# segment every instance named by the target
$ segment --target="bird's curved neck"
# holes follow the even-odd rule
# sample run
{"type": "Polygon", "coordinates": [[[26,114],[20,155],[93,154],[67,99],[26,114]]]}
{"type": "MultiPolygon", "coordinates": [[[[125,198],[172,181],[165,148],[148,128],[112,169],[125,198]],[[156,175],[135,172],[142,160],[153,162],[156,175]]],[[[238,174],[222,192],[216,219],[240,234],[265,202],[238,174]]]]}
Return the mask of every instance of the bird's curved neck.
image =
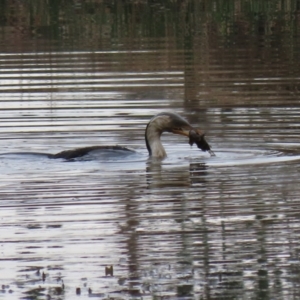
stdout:
{"type": "Polygon", "coordinates": [[[150,122],[147,126],[145,133],[145,139],[147,148],[150,156],[158,158],[165,158],[167,155],[165,150],[162,144],[160,139],[162,132],[162,131],[157,130],[154,125],[150,122]]]}

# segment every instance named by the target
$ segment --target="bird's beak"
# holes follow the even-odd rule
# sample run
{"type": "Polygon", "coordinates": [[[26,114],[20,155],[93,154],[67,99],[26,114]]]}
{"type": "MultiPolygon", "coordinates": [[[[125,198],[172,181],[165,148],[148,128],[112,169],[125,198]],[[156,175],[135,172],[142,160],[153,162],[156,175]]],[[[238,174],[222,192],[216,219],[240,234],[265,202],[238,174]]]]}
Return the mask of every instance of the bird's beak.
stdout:
{"type": "Polygon", "coordinates": [[[192,127],[187,129],[185,128],[178,128],[172,129],[172,133],[182,135],[188,137],[189,137],[190,131],[192,128],[192,127]]]}

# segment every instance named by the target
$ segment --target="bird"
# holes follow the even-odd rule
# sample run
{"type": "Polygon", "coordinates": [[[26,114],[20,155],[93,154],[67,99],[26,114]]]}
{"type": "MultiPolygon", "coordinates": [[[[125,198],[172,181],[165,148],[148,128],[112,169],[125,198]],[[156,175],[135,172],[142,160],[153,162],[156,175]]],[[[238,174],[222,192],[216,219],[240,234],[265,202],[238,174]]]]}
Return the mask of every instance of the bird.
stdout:
{"type": "MultiPolygon", "coordinates": [[[[162,112],[152,117],[146,127],[145,132],[145,143],[150,157],[159,159],[163,159],[167,157],[167,154],[161,142],[161,136],[164,132],[168,132],[185,136],[189,138],[189,143],[191,146],[195,143],[200,150],[209,152],[211,156],[215,155],[205,138],[205,134],[199,129],[194,127],[187,121],[178,114],[169,112],[162,112]]],[[[118,151],[129,154],[134,153],[134,151],[125,147],[119,146],[91,146],[89,147],[79,148],[71,150],[67,150],[54,154],[48,154],[48,157],[53,159],[62,158],[68,160],[72,160],[86,155],[95,150],[118,151]]]]}

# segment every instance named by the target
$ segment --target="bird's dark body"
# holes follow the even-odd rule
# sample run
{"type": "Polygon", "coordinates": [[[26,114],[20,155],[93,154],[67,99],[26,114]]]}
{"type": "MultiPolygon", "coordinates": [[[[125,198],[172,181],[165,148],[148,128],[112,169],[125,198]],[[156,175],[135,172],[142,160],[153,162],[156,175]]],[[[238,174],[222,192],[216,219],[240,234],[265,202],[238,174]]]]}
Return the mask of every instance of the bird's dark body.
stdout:
{"type": "Polygon", "coordinates": [[[134,153],[134,151],[124,147],[120,146],[91,146],[89,147],[79,148],[70,150],[66,150],[58,153],[56,154],[49,154],[48,157],[53,159],[62,158],[68,160],[69,160],[85,156],[86,155],[93,151],[99,150],[108,151],[126,151],[129,153],[134,153]]]}

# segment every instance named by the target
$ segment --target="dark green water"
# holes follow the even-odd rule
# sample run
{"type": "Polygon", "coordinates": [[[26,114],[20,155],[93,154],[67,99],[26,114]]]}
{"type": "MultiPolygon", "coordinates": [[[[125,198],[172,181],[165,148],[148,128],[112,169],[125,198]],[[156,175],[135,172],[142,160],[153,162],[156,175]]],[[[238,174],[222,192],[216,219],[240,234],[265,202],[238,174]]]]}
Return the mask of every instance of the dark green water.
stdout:
{"type": "Polygon", "coordinates": [[[299,1],[19,1],[1,1],[0,26],[0,152],[40,152],[55,153],[63,150],[95,145],[123,145],[136,150],[137,154],[123,160],[103,159],[69,162],[48,159],[43,156],[17,154],[0,156],[0,285],[3,299],[84,299],[93,296],[98,299],[299,299],[300,203],[300,106],[299,102],[300,76],[300,6],[299,1]],[[169,157],[161,162],[148,161],[143,132],[151,117],[162,111],[177,112],[195,126],[202,127],[217,157],[212,157],[188,145],[188,139],[166,133],[162,139],[169,157]],[[113,277],[108,274],[107,266],[113,266],[113,277]],[[81,288],[81,295],[76,297],[76,288],[81,288]]]}

